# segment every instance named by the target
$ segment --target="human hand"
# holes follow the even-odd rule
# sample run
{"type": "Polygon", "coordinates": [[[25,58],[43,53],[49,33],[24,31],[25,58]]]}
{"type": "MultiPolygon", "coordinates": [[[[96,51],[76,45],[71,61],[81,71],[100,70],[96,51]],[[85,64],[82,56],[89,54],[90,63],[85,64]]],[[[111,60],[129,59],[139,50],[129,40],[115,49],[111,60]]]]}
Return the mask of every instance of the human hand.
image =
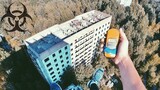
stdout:
{"type": "Polygon", "coordinates": [[[117,49],[117,53],[115,58],[112,60],[116,63],[114,64],[119,64],[121,61],[127,57],[129,57],[128,52],[128,40],[123,30],[122,29],[121,27],[120,30],[120,41],[117,49]]]}

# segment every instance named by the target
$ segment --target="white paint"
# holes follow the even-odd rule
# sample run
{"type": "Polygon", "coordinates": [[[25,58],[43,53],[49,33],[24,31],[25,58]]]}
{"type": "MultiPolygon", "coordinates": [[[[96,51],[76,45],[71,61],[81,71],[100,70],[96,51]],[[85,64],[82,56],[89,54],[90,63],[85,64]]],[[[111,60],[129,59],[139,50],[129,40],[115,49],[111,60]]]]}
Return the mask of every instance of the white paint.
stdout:
{"type": "Polygon", "coordinates": [[[117,0],[120,4],[126,6],[124,7],[129,6],[130,6],[132,2],[132,0],[117,0]]]}

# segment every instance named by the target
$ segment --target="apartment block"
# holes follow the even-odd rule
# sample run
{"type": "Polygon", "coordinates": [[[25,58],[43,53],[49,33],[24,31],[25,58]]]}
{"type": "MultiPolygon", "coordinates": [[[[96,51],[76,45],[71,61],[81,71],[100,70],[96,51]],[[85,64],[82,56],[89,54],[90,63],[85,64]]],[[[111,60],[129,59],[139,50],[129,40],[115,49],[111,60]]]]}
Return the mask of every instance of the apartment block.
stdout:
{"type": "Polygon", "coordinates": [[[35,35],[30,38],[26,39],[25,44],[26,42],[27,48],[27,50],[34,64],[37,68],[41,75],[46,79],[49,84],[51,84],[60,80],[60,76],[62,75],[68,65],[69,67],[71,64],[70,46],[65,42],[54,35],[48,30],[45,30],[35,35]]]}
{"type": "Polygon", "coordinates": [[[105,38],[106,31],[110,28],[111,20],[112,16],[98,11],[94,10],[89,12],[88,12],[75,17],[75,18],[65,22],[64,23],[55,25],[47,29],[40,32],[40,33],[36,34],[29,38],[25,40],[25,43],[27,47],[27,50],[35,65],[43,77],[47,80],[50,85],[54,82],[60,81],[60,78],[67,66],[73,66],[75,69],[78,65],[83,64],[87,65],[90,64],[97,53],[100,40],[105,38]]]}

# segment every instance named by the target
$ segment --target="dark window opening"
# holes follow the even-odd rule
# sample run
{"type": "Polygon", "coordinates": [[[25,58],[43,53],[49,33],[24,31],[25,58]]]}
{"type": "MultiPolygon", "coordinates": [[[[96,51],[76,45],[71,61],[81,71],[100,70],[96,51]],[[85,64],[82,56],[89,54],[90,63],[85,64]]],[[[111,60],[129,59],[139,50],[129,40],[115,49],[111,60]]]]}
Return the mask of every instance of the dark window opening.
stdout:
{"type": "Polygon", "coordinates": [[[50,73],[50,75],[54,74],[54,71],[50,73]]]}
{"type": "Polygon", "coordinates": [[[59,57],[62,58],[62,55],[59,57]]]}
{"type": "Polygon", "coordinates": [[[62,63],[65,61],[61,60],[61,64],[62,63]]]}
{"type": "Polygon", "coordinates": [[[59,64],[54,65],[57,67],[58,65],[59,64]]]}
{"type": "Polygon", "coordinates": [[[49,58],[47,58],[44,60],[45,62],[49,61],[49,58]]]}
{"type": "Polygon", "coordinates": [[[66,51],[67,47],[67,45],[65,48],[66,51]]]}
{"type": "Polygon", "coordinates": [[[52,66],[49,70],[49,71],[53,70],[52,66]]]}
{"type": "Polygon", "coordinates": [[[50,63],[46,65],[48,66],[46,67],[48,67],[52,64],[50,63]]]}
{"type": "Polygon", "coordinates": [[[67,55],[68,53],[69,52],[64,53],[67,55]]]}
{"type": "Polygon", "coordinates": [[[55,54],[51,55],[54,57],[55,57],[55,54]]]}
{"type": "Polygon", "coordinates": [[[62,70],[65,71],[65,69],[62,70]]]}
{"type": "Polygon", "coordinates": [[[54,79],[55,82],[57,79],[54,79]]]}
{"type": "Polygon", "coordinates": [[[67,61],[67,65],[69,62],[70,61],[67,61]]]}
{"type": "Polygon", "coordinates": [[[68,57],[65,58],[68,59],[68,57]]]}
{"type": "Polygon", "coordinates": [[[59,50],[59,54],[60,53],[63,51],[59,50]]]}
{"type": "Polygon", "coordinates": [[[56,59],[53,61],[56,62],[58,60],[56,59]]]}
{"type": "Polygon", "coordinates": [[[55,74],[54,76],[51,77],[54,78],[55,78],[55,74]]]}

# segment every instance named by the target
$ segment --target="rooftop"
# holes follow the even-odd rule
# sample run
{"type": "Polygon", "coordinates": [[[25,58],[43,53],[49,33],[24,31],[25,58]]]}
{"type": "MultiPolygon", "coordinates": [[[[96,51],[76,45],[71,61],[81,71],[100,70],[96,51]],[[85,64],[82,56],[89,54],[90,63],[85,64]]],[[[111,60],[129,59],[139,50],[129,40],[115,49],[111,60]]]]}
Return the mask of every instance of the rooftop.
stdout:
{"type": "MultiPolygon", "coordinates": [[[[34,35],[29,38],[25,40],[26,45],[28,45],[35,51],[39,54],[43,53],[44,51],[48,50],[58,43],[59,43],[65,38],[66,38],[71,35],[91,25],[108,17],[110,17],[110,15],[97,11],[93,10],[93,11],[88,12],[81,15],[75,17],[75,18],[61,24],[57,25],[55,25],[34,35]]],[[[64,43],[60,43],[64,45],[61,45],[61,46],[65,45],[65,42],[62,42],[64,43]]]]}
{"type": "Polygon", "coordinates": [[[87,27],[93,24],[106,18],[110,16],[110,15],[102,13],[102,12],[97,11],[93,10],[93,11],[88,12],[81,15],[75,17],[75,18],[63,23],[59,25],[59,29],[61,29],[53,33],[55,34],[55,35],[62,39],[66,38],[66,37],[71,35],[79,31],[79,30],[83,30],[82,29],[87,27]]]}
{"type": "Polygon", "coordinates": [[[40,54],[41,53],[46,50],[53,46],[63,40],[61,40],[61,39],[56,36],[52,34],[48,34],[47,36],[42,36],[42,38],[41,38],[38,40],[37,40],[31,44],[30,43],[30,47],[34,49],[34,51],[35,51],[40,54]]]}

